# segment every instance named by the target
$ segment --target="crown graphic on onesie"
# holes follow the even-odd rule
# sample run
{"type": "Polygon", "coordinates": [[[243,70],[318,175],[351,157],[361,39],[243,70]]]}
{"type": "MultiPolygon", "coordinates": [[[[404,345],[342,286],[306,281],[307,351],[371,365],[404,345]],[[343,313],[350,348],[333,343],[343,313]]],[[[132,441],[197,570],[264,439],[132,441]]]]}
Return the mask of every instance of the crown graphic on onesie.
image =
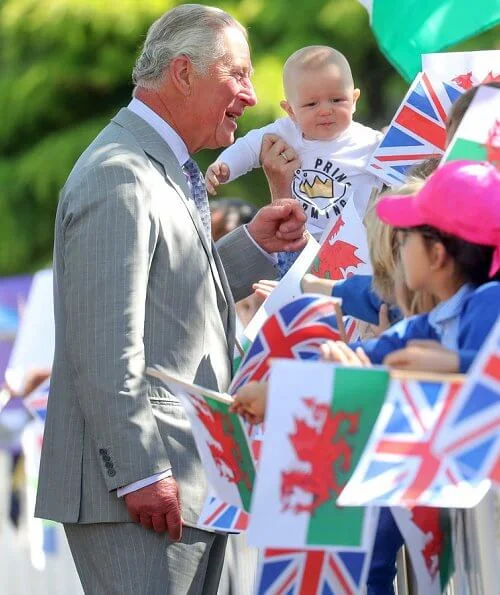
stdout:
{"type": "Polygon", "coordinates": [[[311,199],[320,198],[333,198],[333,181],[328,178],[323,182],[316,174],[311,184],[308,179],[304,179],[299,186],[299,191],[306,196],[311,199]]]}

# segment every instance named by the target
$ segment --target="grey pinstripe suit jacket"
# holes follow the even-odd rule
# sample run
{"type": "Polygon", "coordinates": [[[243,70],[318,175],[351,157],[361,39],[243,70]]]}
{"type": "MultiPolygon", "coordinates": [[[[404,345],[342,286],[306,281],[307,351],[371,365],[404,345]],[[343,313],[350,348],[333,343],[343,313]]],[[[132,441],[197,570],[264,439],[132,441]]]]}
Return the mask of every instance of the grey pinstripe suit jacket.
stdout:
{"type": "Polygon", "coordinates": [[[227,236],[219,246],[219,254],[205,239],[200,220],[180,166],[166,143],[147,123],[127,109],[122,109],[79,158],[61,193],[55,224],[54,287],[56,346],[40,472],[36,511],[37,516],[64,522],[117,522],[130,520],[123,501],[116,496],[116,488],[171,467],[180,485],[183,517],[188,523],[195,523],[205,495],[205,479],[187,419],[175,398],[157,381],[144,375],[145,367],[159,364],[178,377],[215,389],[225,390],[231,378],[231,356],[234,344],[234,300],[249,294],[251,281],[275,273],[271,265],[241,229],[227,236]]]}

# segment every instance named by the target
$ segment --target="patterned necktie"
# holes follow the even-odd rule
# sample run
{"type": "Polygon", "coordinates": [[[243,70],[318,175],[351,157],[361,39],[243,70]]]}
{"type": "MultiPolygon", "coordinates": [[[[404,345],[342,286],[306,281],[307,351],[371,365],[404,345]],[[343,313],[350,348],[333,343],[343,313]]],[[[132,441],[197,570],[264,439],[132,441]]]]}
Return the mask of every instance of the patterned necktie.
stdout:
{"type": "Polygon", "coordinates": [[[211,242],[211,220],[207,193],[203,176],[196,162],[190,158],[185,163],[183,167],[185,172],[189,177],[191,188],[192,198],[193,198],[202,222],[209,245],[211,242]]]}

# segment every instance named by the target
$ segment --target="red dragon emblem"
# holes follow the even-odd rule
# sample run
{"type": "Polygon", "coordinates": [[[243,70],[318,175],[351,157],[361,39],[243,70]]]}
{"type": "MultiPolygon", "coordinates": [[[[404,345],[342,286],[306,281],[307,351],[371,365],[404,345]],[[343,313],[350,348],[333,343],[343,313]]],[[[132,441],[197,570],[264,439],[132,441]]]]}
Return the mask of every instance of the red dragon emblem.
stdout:
{"type": "Polygon", "coordinates": [[[358,247],[342,240],[334,240],[344,225],[343,216],[339,216],[327,239],[322,246],[316,258],[314,260],[310,272],[315,275],[324,279],[339,280],[351,277],[354,273],[348,269],[355,268],[364,263],[356,254],[358,247]]]}
{"type": "Polygon", "coordinates": [[[489,131],[488,136],[486,143],[487,156],[487,160],[493,164],[497,167],[500,167],[500,121],[496,120],[491,130],[489,131]]]}
{"type": "Polygon", "coordinates": [[[491,72],[491,69],[484,79],[481,84],[485,84],[493,82],[500,82],[500,74],[498,74],[494,75],[492,70],[491,72]]]}
{"type": "Polygon", "coordinates": [[[469,72],[459,75],[452,79],[452,81],[456,83],[457,85],[458,86],[465,90],[467,90],[473,87],[474,83],[472,79],[472,71],[469,71],[469,72]]]}
{"type": "Polygon", "coordinates": [[[354,273],[348,269],[356,268],[365,262],[356,255],[357,246],[341,240],[338,240],[331,246],[325,243],[315,259],[311,268],[311,273],[321,278],[335,280],[339,280],[351,277],[354,273]]]}
{"type": "Polygon", "coordinates": [[[444,543],[443,534],[440,524],[440,512],[438,508],[422,507],[416,507],[412,509],[412,521],[422,532],[426,536],[425,545],[421,551],[425,564],[430,576],[434,580],[439,572],[439,559],[442,552],[444,543]]]}
{"type": "Polygon", "coordinates": [[[234,435],[234,429],[229,416],[218,411],[210,409],[204,401],[190,394],[193,405],[200,420],[210,433],[211,440],[207,442],[208,447],[221,476],[227,479],[229,482],[237,484],[243,482],[249,490],[252,488],[251,480],[245,469],[244,459],[239,445],[234,435]]]}
{"type": "Polygon", "coordinates": [[[307,512],[312,513],[331,498],[332,494],[339,495],[344,486],[337,479],[337,471],[347,472],[351,467],[351,446],[344,435],[357,433],[360,413],[332,412],[328,404],[319,404],[312,398],[304,398],[303,402],[307,407],[311,423],[304,419],[295,419],[295,429],[289,438],[298,459],[304,465],[303,469],[284,470],[281,474],[281,500],[284,512],[289,509],[295,513],[307,512]],[[298,495],[299,490],[313,496],[309,503],[292,502],[298,495]]]}

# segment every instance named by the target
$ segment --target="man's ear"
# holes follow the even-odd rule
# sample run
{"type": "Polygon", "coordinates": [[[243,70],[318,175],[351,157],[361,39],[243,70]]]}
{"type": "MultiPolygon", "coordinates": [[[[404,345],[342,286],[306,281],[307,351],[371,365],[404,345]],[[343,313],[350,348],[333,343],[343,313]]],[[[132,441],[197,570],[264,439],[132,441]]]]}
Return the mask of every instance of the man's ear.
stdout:
{"type": "Polygon", "coordinates": [[[292,120],[292,121],[296,122],[296,120],[294,112],[292,107],[287,100],[282,100],[280,103],[281,108],[287,113],[292,120]]]}
{"type": "Polygon", "coordinates": [[[171,83],[179,93],[185,96],[189,96],[191,94],[194,77],[194,70],[193,65],[189,58],[183,54],[174,58],[169,64],[168,69],[171,83]]]}
{"type": "Polygon", "coordinates": [[[360,89],[356,88],[353,91],[353,102],[352,113],[354,114],[356,110],[356,103],[360,96],[360,89]]]}

